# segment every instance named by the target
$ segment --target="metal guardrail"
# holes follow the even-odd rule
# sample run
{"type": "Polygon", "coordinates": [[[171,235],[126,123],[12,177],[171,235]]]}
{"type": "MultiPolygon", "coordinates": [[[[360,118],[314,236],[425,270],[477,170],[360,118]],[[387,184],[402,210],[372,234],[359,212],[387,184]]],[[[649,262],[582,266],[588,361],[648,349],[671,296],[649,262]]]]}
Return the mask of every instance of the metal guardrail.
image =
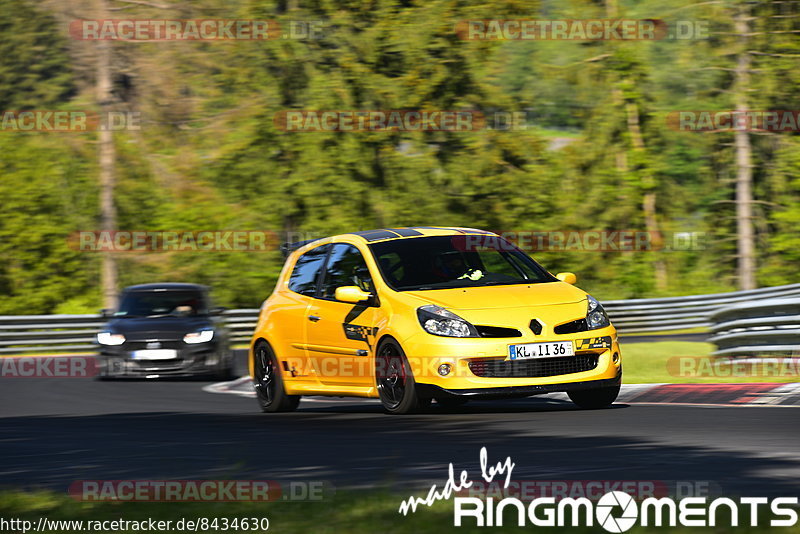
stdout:
{"type": "Polygon", "coordinates": [[[726,293],[663,298],[609,301],[602,302],[612,322],[621,333],[642,333],[699,328],[708,329],[714,324],[711,318],[715,312],[733,305],[767,299],[800,296],[800,284],[792,284],[751,290],[726,293]]]}
{"type": "MultiPolygon", "coordinates": [[[[91,352],[98,348],[94,341],[96,335],[107,321],[100,315],[89,314],[85,315],[58,315],[0,316],[0,355],[7,354],[41,353],[45,352],[54,353],[91,352]]],[[[248,343],[257,323],[259,309],[236,309],[223,312],[224,321],[230,333],[232,343],[248,343]]]]}
{"type": "MultiPolygon", "coordinates": [[[[695,328],[715,328],[722,310],[741,303],[751,307],[754,302],[761,302],[765,299],[793,297],[800,298],[800,283],[731,293],[650,299],[608,301],[602,302],[613,323],[622,334],[635,333],[659,332],[695,328]]],[[[106,320],[99,315],[34,315],[30,316],[0,316],[0,354],[91,352],[95,349],[94,338],[106,320]]],[[[223,316],[234,343],[248,342],[257,323],[259,309],[236,309],[224,311],[223,316]]],[[[777,334],[769,334],[772,339],[777,339],[777,334]]],[[[722,332],[714,329],[715,336],[722,332]]],[[[755,326],[769,326],[765,323],[755,326]]],[[[784,334],[790,335],[788,330],[784,334]]]]}
{"type": "Polygon", "coordinates": [[[713,324],[710,329],[713,335],[707,340],[716,345],[717,349],[713,354],[719,356],[728,356],[757,355],[766,353],[795,354],[800,353],[800,297],[786,297],[739,304],[727,307],[712,314],[710,318],[713,324]]]}

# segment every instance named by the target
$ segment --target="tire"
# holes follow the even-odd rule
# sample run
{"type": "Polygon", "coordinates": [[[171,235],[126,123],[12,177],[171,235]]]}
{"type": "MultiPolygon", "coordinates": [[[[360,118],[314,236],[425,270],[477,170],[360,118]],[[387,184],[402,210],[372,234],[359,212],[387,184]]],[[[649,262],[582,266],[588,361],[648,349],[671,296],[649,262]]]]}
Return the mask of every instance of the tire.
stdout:
{"type": "Polygon", "coordinates": [[[273,350],[267,342],[259,340],[254,349],[254,371],[253,382],[257,400],[263,412],[272,413],[293,411],[298,407],[301,397],[296,395],[289,395],[285,392],[282,374],[273,350]]]}
{"type": "MultiPolygon", "coordinates": [[[[95,380],[100,381],[108,381],[112,380],[117,377],[109,372],[109,363],[106,359],[101,367],[99,363],[94,364],[99,366],[99,371],[94,377],[95,380]]],[[[96,358],[96,362],[100,360],[101,356],[97,355],[96,358]]]]}
{"type": "Polygon", "coordinates": [[[569,398],[578,406],[583,409],[600,409],[608,407],[617,399],[620,389],[620,385],[616,386],[583,390],[572,391],[568,392],[569,398]]]}
{"type": "Polygon", "coordinates": [[[214,379],[221,381],[230,381],[236,378],[235,373],[235,369],[233,357],[229,355],[229,357],[223,360],[222,365],[214,374],[214,379]]]}
{"type": "Polygon", "coordinates": [[[440,397],[436,397],[435,399],[438,404],[445,408],[455,408],[463,406],[468,403],[469,399],[463,397],[453,396],[442,396],[440,397]]]}
{"type": "Polygon", "coordinates": [[[416,384],[407,359],[400,345],[394,339],[388,338],[381,342],[376,351],[375,366],[375,378],[380,399],[385,411],[390,414],[406,414],[418,412],[430,405],[432,399],[419,396],[416,390],[416,384]]]}

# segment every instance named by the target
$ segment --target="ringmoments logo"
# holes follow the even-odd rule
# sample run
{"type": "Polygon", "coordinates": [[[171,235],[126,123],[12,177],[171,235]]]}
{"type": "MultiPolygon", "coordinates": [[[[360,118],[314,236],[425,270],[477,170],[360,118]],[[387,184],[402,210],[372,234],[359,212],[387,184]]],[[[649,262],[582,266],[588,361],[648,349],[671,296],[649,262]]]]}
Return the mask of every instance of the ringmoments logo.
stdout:
{"type": "MultiPolygon", "coordinates": [[[[455,527],[468,526],[487,527],[509,525],[547,527],[580,526],[601,526],[606,532],[617,533],[626,532],[636,525],[662,527],[697,527],[738,526],[744,522],[741,512],[747,513],[749,526],[792,527],[798,523],[797,497],[741,497],[737,499],[722,497],[711,499],[705,496],[689,497],[678,499],[667,497],[650,497],[638,501],[627,492],[615,490],[606,492],[595,502],[585,497],[557,499],[553,496],[541,497],[525,502],[516,497],[507,497],[497,500],[492,497],[458,497],[475,483],[467,470],[461,470],[457,477],[451,462],[448,467],[448,478],[441,488],[434,483],[425,498],[412,496],[400,504],[398,512],[403,515],[415,513],[420,506],[431,506],[439,501],[453,499],[453,519],[455,527]]],[[[515,463],[509,458],[494,464],[489,463],[487,450],[484,446],[480,452],[480,477],[488,484],[496,478],[504,479],[504,487],[509,487],[515,463]]]]}

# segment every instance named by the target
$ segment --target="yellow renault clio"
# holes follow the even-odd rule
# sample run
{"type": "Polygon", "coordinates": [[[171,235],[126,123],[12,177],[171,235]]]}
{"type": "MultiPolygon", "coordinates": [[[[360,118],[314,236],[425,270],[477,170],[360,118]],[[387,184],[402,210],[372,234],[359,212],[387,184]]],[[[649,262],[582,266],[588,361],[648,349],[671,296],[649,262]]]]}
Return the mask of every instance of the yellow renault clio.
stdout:
{"type": "Polygon", "coordinates": [[[378,397],[388,413],[403,414],[425,409],[432,401],[453,407],[470,399],[523,397],[550,392],[565,392],[581,408],[602,408],[614,403],[620,389],[622,370],[617,333],[600,303],[574,285],[576,276],[568,272],[553,276],[518,248],[495,234],[467,228],[411,227],[356,232],[285,246],[288,257],[272,295],[263,304],[249,351],[249,368],[261,409],[267,412],[295,410],[302,395],[378,397]]]}

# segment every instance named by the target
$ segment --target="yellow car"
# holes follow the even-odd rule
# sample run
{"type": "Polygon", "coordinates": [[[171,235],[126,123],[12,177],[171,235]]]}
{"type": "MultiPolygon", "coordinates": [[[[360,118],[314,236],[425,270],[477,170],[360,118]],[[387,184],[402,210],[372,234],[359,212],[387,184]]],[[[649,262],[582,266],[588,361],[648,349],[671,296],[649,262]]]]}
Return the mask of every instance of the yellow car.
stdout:
{"type": "Polygon", "coordinates": [[[389,414],[410,413],[427,407],[433,399],[445,406],[460,405],[470,399],[523,397],[550,392],[566,392],[574,403],[583,408],[603,408],[613,403],[619,393],[622,371],[617,333],[599,302],[573,285],[577,278],[571,273],[551,274],[512,244],[493,233],[467,228],[414,227],[362,231],[286,246],[288,257],[272,295],[264,302],[249,350],[249,369],[262,411],[273,412],[295,410],[302,395],[378,397],[389,414]]]}

